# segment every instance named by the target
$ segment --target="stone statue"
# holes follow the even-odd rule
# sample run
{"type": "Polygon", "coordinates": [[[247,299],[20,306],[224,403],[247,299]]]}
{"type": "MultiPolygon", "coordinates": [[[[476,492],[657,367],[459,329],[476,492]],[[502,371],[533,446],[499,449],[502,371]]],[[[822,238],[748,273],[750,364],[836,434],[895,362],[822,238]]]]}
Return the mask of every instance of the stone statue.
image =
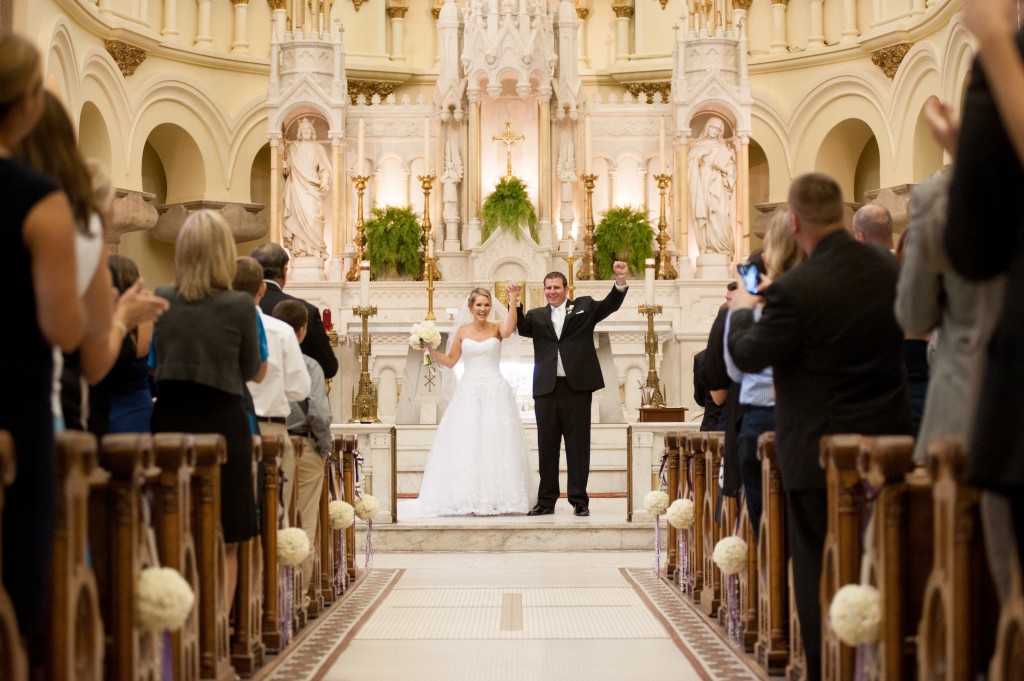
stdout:
{"type": "Polygon", "coordinates": [[[713,116],[708,119],[700,136],[691,143],[688,156],[688,171],[690,227],[695,236],[700,254],[718,253],[732,256],[734,249],[735,201],[736,164],[734,150],[723,138],[726,123],[719,117],[713,116]]]}
{"type": "Polygon", "coordinates": [[[560,137],[559,151],[556,166],[556,175],[559,181],[564,182],[576,182],[578,178],[576,172],[575,149],[571,122],[567,122],[564,127],[564,132],[560,137]]]}
{"type": "Polygon", "coordinates": [[[456,140],[457,125],[452,124],[451,129],[445,139],[442,170],[440,180],[442,184],[443,212],[443,218],[446,222],[458,220],[458,183],[462,181],[463,175],[463,166],[456,140]]]}
{"type": "Polygon", "coordinates": [[[326,220],[323,210],[324,201],[329,194],[332,174],[332,166],[326,150],[317,141],[312,119],[305,117],[299,121],[297,139],[288,143],[284,168],[286,176],[283,225],[286,237],[290,239],[289,246],[293,256],[317,256],[326,259],[327,253],[324,232],[326,220]]]}

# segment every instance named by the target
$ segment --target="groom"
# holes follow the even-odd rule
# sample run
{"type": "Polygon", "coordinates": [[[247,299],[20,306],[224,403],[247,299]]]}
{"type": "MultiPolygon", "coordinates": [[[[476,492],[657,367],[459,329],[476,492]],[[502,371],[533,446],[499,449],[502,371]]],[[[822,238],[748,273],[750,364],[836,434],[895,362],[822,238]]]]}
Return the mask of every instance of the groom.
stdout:
{"type": "Polygon", "coordinates": [[[537,505],[527,513],[532,516],[553,514],[559,491],[559,462],[561,442],[564,436],[567,464],[567,495],[576,516],[589,516],[589,498],[586,491],[590,464],[590,427],[592,392],[605,386],[594,344],[593,333],[597,324],[617,310],[625,299],[628,265],[618,260],[613,265],[616,285],[602,301],[586,296],[567,301],[567,278],[560,272],[549,273],[544,280],[544,292],[548,304],[525,313],[517,303],[517,331],[521,336],[533,338],[535,361],[533,388],[538,434],[540,480],[537,505]]]}

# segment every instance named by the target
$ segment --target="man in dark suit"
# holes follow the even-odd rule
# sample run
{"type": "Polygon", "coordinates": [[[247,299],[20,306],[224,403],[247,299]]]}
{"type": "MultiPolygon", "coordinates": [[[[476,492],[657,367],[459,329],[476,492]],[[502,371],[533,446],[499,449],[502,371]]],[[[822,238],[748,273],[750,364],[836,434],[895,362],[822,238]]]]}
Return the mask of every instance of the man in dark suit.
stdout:
{"type": "Polygon", "coordinates": [[[787,502],[787,529],[793,564],[795,600],[807,657],[808,681],[821,678],[821,624],[819,596],[824,540],[827,527],[825,477],[818,458],[821,436],[839,433],[906,434],[911,432],[910,408],[903,377],[902,333],[893,316],[897,268],[893,257],[879,248],[856,242],[843,227],[842,189],[830,176],[814,173],[798,177],[791,186],[788,199],[793,233],[808,259],[763,290],[765,306],[757,324],[752,312],[759,299],[740,286],[730,306],[728,347],[738,369],[753,373],[772,365],[776,392],[776,444],[787,502]]]}
{"type": "Polygon", "coordinates": [[[263,268],[265,280],[267,284],[266,292],[259,304],[262,311],[271,316],[275,306],[285,300],[297,300],[306,306],[309,317],[306,337],[300,345],[302,353],[317,361],[321,367],[326,379],[334,377],[338,370],[338,361],[330,345],[322,320],[319,309],[308,302],[290,295],[283,291],[286,282],[289,256],[286,250],[276,243],[265,243],[252,250],[251,256],[258,261],[263,268]]]}
{"type": "Polygon", "coordinates": [[[590,463],[590,434],[592,393],[605,386],[595,348],[593,335],[596,325],[618,309],[625,298],[628,265],[618,260],[613,265],[615,284],[608,296],[597,301],[587,295],[567,301],[567,278],[560,272],[549,273],[544,280],[545,297],[548,304],[525,313],[517,306],[517,331],[521,336],[533,338],[535,360],[533,392],[537,422],[540,478],[537,504],[527,515],[552,514],[560,492],[558,474],[561,442],[564,436],[567,465],[567,496],[576,516],[589,516],[589,498],[586,490],[590,463]]]}

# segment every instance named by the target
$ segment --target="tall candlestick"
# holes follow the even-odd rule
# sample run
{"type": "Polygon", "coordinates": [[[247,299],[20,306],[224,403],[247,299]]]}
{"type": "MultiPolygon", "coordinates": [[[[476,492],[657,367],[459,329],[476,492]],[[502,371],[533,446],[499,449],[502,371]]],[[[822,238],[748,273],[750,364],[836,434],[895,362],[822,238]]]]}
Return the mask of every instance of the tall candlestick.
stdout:
{"type": "Polygon", "coordinates": [[[565,254],[570,257],[574,251],[574,247],[573,236],[570,231],[566,236],[564,241],[565,245],[565,254]]]}
{"type": "Polygon", "coordinates": [[[585,119],[585,143],[584,147],[585,163],[585,170],[586,174],[591,174],[592,144],[592,136],[591,117],[588,115],[585,119]]]}
{"type": "Polygon", "coordinates": [[[428,117],[424,119],[423,148],[423,154],[424,174],[431,174],[431,169],[429,149],[430,145],[430,121],[432,120],[428,117]]]}
{"type": "Polygon", "coordinates": [[[665,140],[665,121],[664,117],[660,117],[659,144],[659,154],[661,173],[665,174],[665,153],[666,149],[665,140]]]}
{"type": "Polygon", "coordinates": [[[356,175],[362,175],[362,168],[365,150],[364,147],[364,119],[360,118],[358,121],[358,135],[357,154],[356,175]]]}
{"type": "Polygon", "coordinates": [[[647,258],[645,261],[645,305],[654,305],[655,299],[654,287],[655,279],[655,258],[647,258]]]}
{"type": "Polygon", "coordinates": [[[360,307],[368,307],[370,294],[369,292],[370,274],[370,265],[369,261],[363,260],[360,264],[360,307]]]}
{"type": "Polygon", "coordinates": [[[429,235],[427,243],[428,253],[428,257],[433,259],[434,253],[434,244],[432,235],[429,235]]]}

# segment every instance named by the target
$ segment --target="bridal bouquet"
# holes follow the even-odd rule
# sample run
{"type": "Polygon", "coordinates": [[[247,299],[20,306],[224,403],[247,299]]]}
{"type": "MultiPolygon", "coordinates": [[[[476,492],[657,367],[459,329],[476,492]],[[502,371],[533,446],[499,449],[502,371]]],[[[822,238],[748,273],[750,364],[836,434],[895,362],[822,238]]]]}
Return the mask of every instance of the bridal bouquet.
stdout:
{"type": "MultiPolygon", "coordinates": [[[[433,348],[437,348],[441,341],[441,336],[435,325],[432,321],[424,321],[418,323],[412,328],[409,341],[410,346],[416,349],[422,349],[425,345],[433,348]]],[[[425,365],[430,365],[433,361],[429,353],[425,353],[423,363],[425,365]]]]}

